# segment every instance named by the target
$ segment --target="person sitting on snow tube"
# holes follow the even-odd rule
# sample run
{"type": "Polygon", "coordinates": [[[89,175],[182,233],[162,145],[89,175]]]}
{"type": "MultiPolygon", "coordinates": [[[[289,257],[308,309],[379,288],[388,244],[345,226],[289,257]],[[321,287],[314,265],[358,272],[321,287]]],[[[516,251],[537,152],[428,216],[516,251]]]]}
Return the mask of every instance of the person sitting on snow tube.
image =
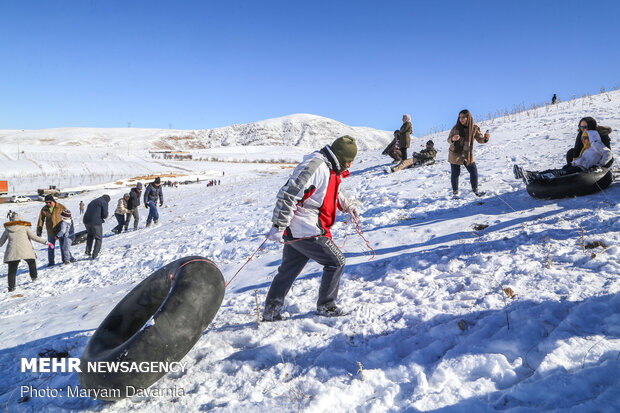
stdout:
{"type": "Polygon", "coordinates": [[[399,164],[389,169],[390,172],[395,172],[399,171],[403,169],[409,168],[415,165],[422,165],[435,163],[434,162],[437,152],[434,147],[434,142],[431,140],[427,141],[425,149],[424,149],[419,152],[414,152],[412,158],[404,160],[399,164]]]}
{"type": "Polygon", "coordinates": [[[584,172],[595,166],[606,166],[612,162],[613,158],[611,150],[604,145],[597,130],[583,130],[581,137],[583,148],[579,157],[573,161],[570,165],[566,165],[560,169],[551,169],[540,172],[525,171],[515,163],[513,170],[516,179],[522,179],[528,185],[534,181],[551,181],[559,177],[575,173],[584,172]]]}
{"type": "Polygon", "coordinates": [[[595,119],[591,117],[585,117],[580,120],[578,128],[578,134],[576,138],[574,147],[568,150],[566,157],[566,166],[570,165],[573,161],[579,157],[583,150],[582,135],[584,131],[590,130],[594,130],[598,132],[602,142],[607,148],[611,149],[610,142],[610,134],[612,130],[610,127],[602,126],[598,125],[595,119]]]}

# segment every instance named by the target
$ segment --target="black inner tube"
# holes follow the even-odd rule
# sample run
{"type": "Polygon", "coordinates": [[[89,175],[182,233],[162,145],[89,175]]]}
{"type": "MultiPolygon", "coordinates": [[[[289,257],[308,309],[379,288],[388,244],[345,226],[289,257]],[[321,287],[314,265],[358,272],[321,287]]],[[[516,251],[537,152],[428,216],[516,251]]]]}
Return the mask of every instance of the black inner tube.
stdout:
{"type": "Polygon", "coordinates": [[[141,389],[147,388],[165,374],[165,372],[98,372],[89,370],[90,363],[99,361],[136,363],[147,362],[179,362],[199,339],[216,314],[223,299],[225,288],[223,276],[214,263],[202,257],[192,256],[177,260],[156,271],[138,285],[118,303],[92,336],[81,358],[79,379],[82,387],[97,391],[88,393],[104,400],[116,400],[130,396],[129,387],[141,389]]]}

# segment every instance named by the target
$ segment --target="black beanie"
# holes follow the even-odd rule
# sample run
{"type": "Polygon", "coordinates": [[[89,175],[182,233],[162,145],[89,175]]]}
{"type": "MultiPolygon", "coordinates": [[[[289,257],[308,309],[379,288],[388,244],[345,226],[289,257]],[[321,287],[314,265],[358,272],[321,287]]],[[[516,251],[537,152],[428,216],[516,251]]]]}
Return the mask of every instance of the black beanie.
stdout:
{"type": "Polygon", "coordinates": [[[161,180],[160,181],[160,177],[156,177],[154,181],[155,184],[160,184],[161,180]]]}
{"type": "Polygon", "coordinates": [[[50,194],[49,194],[45,196],[45,202],[50,202],[48,201],[54,202],[55,202],[55,201],[54,197],[50,194]]]}
{"type": "Polygon", "coordinates": [[[106,194],[102,196],[106,202],[110,202],[110,196],[106,194]]]}
{"type": "Polygon", "coordinates": [[[431,140],[430,140],[426,142],[426,145],[429,146],[434,147],[434,142],[431,140]]]}

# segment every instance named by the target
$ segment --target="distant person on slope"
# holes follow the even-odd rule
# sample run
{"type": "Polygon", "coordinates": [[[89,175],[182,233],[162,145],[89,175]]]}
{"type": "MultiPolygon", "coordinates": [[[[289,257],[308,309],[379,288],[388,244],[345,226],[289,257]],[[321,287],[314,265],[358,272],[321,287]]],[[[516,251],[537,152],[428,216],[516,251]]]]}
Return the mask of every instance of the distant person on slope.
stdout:
{"type": "Polygon", "coordinates": [[[108,204],[110,201],[110,197],[106,194],[90,202],[87,207],[84,215],[83,220],[87,233],[86,249],[85,254],[94,260],[98,257],[102,243],[102,236],[103,230],[102,225],[108,217],[108,204]]]}
{"type": "Polygon", "coordinates": [[[483,135],[478,126],[474,122],[473,117],[468,109],[463,109],[459,114],[456,124],[451,130],[449,134],[448,141],[450,143],[449,154],[449,162],[451,166],[451,183],[453,191],[453,196],[458,196],[459,192],[458,188],[461,166],[464,165],[469,173],[472,190],[478,196],[484,195],[484,192],[480,192],[478,186],[478,173],[473,154],[474,140],[481,144],[487,143],[490,138],[490,132],[488,131],[483,135]]]}
{"type": "Polygon", "coordinates": [[[15,287],[17,270],[20,260],[25,260],[29,268],[29,272],[32,282],[37,279],[36,255],[33,247],[31,241],[40,243],[53,249],[53,244],[47,241],[43,238],[35,235],[31,229],[31,223],[27,221],[16,212],[12,212],[10,221],[4,224],[5,229],[0,239],[0,248],[8,241],[7,247],[4,256],[4,263],[8,264],[8,292],[14,291],[15,287]]]}
{"type": "Polygon", "coordinates": [[[557,97],[556,94],[553,94],[551,102],[552,106],[554,103],[555,105],[557,101],[557,97]]]}
{"type": "Polygon", "coordinates": [[[163,206],[163,195],[160,178],[156,177],[154,181],[148,185],[145,191],[144,198],[145,207],[149,208],[149,212],[146,223],[146,227],[150,226],[152,221],[156,224],[158,223],[159,215],[157,208],[157,202],[159,198],[160,206],[163,206]]]}
{"type": "Polygon", "coordinates": [[[611,149],[610,142],[610,134],[612,130],[610,127],[603,126],[599,126],[594,118],[590,117],[584,117],[579,121],[578,130],[578,134],[573,148],[569,149],[566,155],[566,166],[569,166],[573,161],[579,157],[583,150],[584,146],[581,138],[584,131],[589,131],[596,130],[600,136],[601,141],[607,148],[611,149]]]}
{"type": "Polygon", "coordinates": [[[611,150],[602,143],[599,133],[595,130],[587,130],[582,131],[581,138],[583,146],[583,150],[580,156],[569,165],[565,165],[562,169],[551,169],[540,172],[526,171],[517,165],[514,165],[513,170],[516,179],[523,179],[526,184],[539,180],[548,181],[564,175],[586,171],[593,166],[604,166],[611,162],[613,158],[611,150]]]}
{"type": "Polygon", "coordinates": [[[128,202],[130,197],[130,193],[125,193],[123,197],[118,200],[117,207],[115,211],[115,217],[117,221],[118,225],[112,230],[114,233],[118,234],[122,233],[125,223],[126,215],[129,215],[130,212],[128,208],[128,202]]]}
{"type": "Polygon", "coordinates": [[[135,187],[131,189],[129,195],[129,199],[127,202],[127,208],[129,211],[126,216],[125,226],[124,227],[125,231],[127,231],[132,215],[134,219],[133,227],[134,231],[138,229],[139,217],[139,208],[141,204],[141,192],[143,187],[142,183],[138,182],[135,187]]]}
{"type": "Polygon", "coordinates": [[[349,136],[342,136],[320,150],[309,155],[296,167],[286,184],[279,190],[272,218],[273,226],[268,235],[268,239],[280,242],[283,237],[284,243],[282,261],[277,274],[273,280],[266,298],[264,312],[264,321],[273,321],[282,319],[281,312],[285,298],[296,278],[310,259],[324,266],[317,301],[317,311],[319,315],[330,316],[342,316],[343,312],[336,304],[340,280],[345,264],[345,257],[332,240],[330,229],[335,222],[337,208],[358,220],[358,212],[339,191],[341,179],[348,176],[348,171],[357,153],[356,140],[349,136]]]}
{"type": "Polygon", "coordinates": [[[83,201],[80,201],[79,207],[80,213],[81,216],[84,213],[85,209],[85,205],[83,201]]]}
{"type": "Polygon", "coordinates": [[[410,146],[410,141],[413,130],[411,120],[411,116],[405,113],[402,117],[403,123],[399,130],[393,131],[394,138],[390,144],[385,148],[382,154],[387,155],[393,158],[395,162],[400,162],[407,159],[407,150],[410,146]]]}
{"type": "Polygon", "coordinates": [[[414,152],[412,158],[404,160],[399,164],[388,170],[391,172],[397,172],[403,169],[409,168],[415,165],[421,165],[433,163],[435,159],[437,151],[435,150],[433,141],[429,140],[426,144],[425,148],[419,152],[414,152]]]}
{"type": "Polygon", "coordinates": [[[64,205],[57,203],[52,195],[49,194],[45,196],[45,206],[41,209],[36,232],[37,236],[41,236],[44,223],[46,227],[48,241],[52,246],[48,248],[48,267],[55,265],[54,249],[56,241],[56,236],[60,229],[60,225],[62,220],[61,213],[66,209],[64,205]]]}

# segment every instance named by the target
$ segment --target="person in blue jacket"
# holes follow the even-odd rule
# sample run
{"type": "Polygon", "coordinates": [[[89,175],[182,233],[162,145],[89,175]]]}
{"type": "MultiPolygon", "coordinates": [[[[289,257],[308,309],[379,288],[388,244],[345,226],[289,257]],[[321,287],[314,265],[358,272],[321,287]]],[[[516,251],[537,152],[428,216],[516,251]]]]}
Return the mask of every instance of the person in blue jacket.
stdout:
{"type": "Polygon", "coordinates": [[[157,201],[159,200],[160,203],[159,206],[163,206],[163,194],[161,186],[161,182],[158,176],[153,182],[148,185],[145,191],[144,198],[145,207],[149,209],[149,212],[146,223],[146,227],[150,226],[151,222],[158,223],[159,215],[157,208],[157,201]]]}
{"type": "Polygon", "coordinates": [[[102,224],[108,216],[108,204],[111,198],[106,194],[90,202],[87,207],[83,218],[83,222],[87,231],[86,254],[88,256],[95,260],[99,254],[101,248],[103,231],[102,224]],[[93,240],[94,242],[94,249],[93,246],[93,240]]]}

